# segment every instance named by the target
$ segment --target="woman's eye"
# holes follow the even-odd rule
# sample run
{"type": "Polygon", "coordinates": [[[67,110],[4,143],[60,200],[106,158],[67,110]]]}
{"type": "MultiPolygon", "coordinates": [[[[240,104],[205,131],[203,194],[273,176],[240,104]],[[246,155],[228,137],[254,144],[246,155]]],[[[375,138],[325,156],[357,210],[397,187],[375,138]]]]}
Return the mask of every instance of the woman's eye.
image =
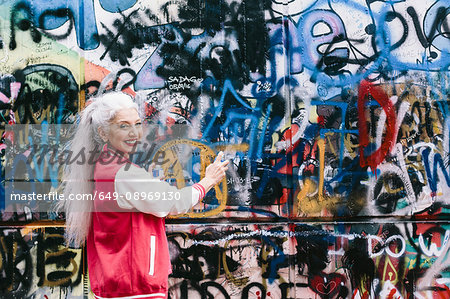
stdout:
{"type": "Polygon", "coordinates": [[[136,123],[135,126],[136,127],[141,127],[142,123],[138,122],[140,123],[136,123]]]}
{"type": "Polygon", "coordinates": [[[122,124],[118,127],[120,127],[120,129],[127,129],[128,127],[128,125],[122,124]]]}

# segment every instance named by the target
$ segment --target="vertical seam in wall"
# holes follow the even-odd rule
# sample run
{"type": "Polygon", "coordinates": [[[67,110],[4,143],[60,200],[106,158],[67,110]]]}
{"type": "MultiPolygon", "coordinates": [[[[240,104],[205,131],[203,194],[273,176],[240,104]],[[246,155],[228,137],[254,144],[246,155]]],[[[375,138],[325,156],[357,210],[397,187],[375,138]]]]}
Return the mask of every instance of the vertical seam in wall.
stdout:
{"type": "MultiPolygon", "coordinates": [[[[289,6],[286,2],[286,8],[285,15],[283,15],[281,27],[282,27],[283,37],[283,48],[284,54],[286,58],[284,61],[285,65],[286,74],[290,82],[291,75],[290,68],[289,45],[289,41],[288,36],[290,27],[284,25],[285,20],[289,15],[289,6]]],[[[293,145],[292,142],[292,112],[291,110],[293,98],[291,94],[291,90],[288,84],[284,84],[284,88],[286,96],[288,100],[286,107],[285,115],[289,115],[289,129],[291,133],[289,135],[289,146],[292,150],[293,145]]],[[[289,189],[287,201],[288,207],[288,216],[289,222],[291,222],[294,203],[294,196],[293,198],[294,190],[294,174],[293,171],[291,176],[287,176],[287,186],[289,189]]],[[[286,159],[288,162],[292,170],[293,164],[293,155],[292,151],[286,151],[287,155],[286,159]]],[[[282,79],[286,82],[286,77],[282,79]]],[[[287,2],[290,0],[284,0],[287,2]]]]}
{"type": "MultiPolygon", "coordinates": [[[[81,111],[83,107],[84,109],[85,103],[85,96],[86,98],[85,92],[80,88],[86,83],[85,72],[85,66],[84,51],[78,51],[79,59],[79,66],[80,70],[79,74],[80,74],[78,85],[79,85],[79,94],[78,107],[78,111],[81,111]]],[[[80,1],[79,6],[79,26],[83,29],[78,31],[82,34],[83,41],[85,36],[84,15],[84,1],[80,1]]],[[[95,10],[95,3],[93,3],[93,6],[95,10]]],[[[94,18],[96,23],[97,19],[98,18],[94,18]]]]}

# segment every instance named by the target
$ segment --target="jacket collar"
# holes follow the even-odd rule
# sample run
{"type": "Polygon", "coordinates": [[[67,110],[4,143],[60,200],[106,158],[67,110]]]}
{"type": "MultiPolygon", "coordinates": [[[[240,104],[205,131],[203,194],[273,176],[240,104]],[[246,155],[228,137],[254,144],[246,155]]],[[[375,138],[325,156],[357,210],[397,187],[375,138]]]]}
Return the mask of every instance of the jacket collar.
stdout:
{"type": "Polygon", "coordinates": [[[131,162],[130,160],[123,155],[123,153],[117,150],[107,143],[106,142],[103,146],[102,150],[102,154],[104,153],[105,155],[112,156],[116,156],[124,162],[131,162]]]}

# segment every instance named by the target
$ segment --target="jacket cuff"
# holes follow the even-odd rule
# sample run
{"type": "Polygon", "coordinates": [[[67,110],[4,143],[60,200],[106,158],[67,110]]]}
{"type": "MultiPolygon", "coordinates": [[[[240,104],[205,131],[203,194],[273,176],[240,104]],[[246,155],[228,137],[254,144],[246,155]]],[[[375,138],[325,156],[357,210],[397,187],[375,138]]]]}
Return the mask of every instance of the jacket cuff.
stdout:
{"type": "Polygon", "coordinates": [[[192,187],[196,189],[200,193],[199,197],[199,201],[204,198],[206,194],[205,189],[203,186],[197,183],[192,186],[192,187]]]}

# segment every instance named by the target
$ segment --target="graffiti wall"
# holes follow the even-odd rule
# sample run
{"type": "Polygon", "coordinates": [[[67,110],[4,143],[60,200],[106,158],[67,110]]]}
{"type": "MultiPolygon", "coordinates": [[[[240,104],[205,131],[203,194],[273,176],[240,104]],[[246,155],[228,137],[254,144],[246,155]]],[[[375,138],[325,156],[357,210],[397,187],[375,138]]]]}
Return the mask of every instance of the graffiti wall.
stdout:
{"type": "MultiPolygon", "coordinates": [[[[143,149],[143,167],[161,152],[181,170],[171,175],[179,187],[201,180],[206,165],[222,150],[231,163],[225,180],[189,213],[166,221],[173,270],[169,281],[172,298],[450,298],[450,283],[450,205],[450,104],[450,1],[446,0],[279,0],[183,0],[177,1],[105,0],[0,0],[0,144],[3,188],[0,195],[4,198],[7,166],[15,170],[13,179],[27,181],[50,181],[40,192],[49,193],[57,190],[62,171],[51,166],[52,152],[42,154],[40,159],[28,159],[34,141],[45,137],[47,124],[72,124],[91,96],[118,89],[134,96],[148,126],[158,126],[165,134],[148,135],[149,142],[158,139],[158,149],[143,149]],[[21,154],[11,160],[6,154],[13,141],[22,140],[21,154]],[[20,125],[34,125],[32,133],[12,134],[10,128],[20,125]]],[[[64,246],[64,216],[49,210],[44,212],[33,203],[14,211],[3,203],[0,242],[0,290],[1,298],[92,298],[83,250],[64,246]]]]}

